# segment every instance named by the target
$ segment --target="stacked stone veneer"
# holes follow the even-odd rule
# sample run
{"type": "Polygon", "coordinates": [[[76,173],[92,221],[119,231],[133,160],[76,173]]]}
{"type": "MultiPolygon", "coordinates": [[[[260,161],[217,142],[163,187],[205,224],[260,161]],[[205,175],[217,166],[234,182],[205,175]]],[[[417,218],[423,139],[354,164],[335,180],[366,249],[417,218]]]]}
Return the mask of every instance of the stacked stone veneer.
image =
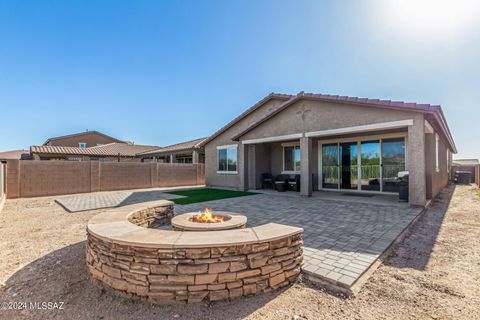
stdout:
{"type": "Polygon", "coordinates": [[[164,225],[170,224],[172,219],[174,215],[173,205],[167,205],[165,206],[161,206],[150,208],[146,208],[135,212],[129,216],[128,215],[128,220],[132,223],[142,227],[151,228],[158,228],[164,225]]]}
{"type": "MultiPolygon", "coordinates": [[[[115,289],[139,296],[147,297],[153,301],[181,301],[190,303],[231,299],[269,291],[293,283],[299,274],[302,260],[302,232],[278,238],[271,241],[215,247],[185,247],[157,248],[150,245],[124,245],[113,240],[97,236],[89,232],[86,256],[87,266],[92,277],[115,289]]],[[[139,217],[143,216],[149,219],[150,213],[136,216],[140,226],[144,224],[139,217]]],[[[152,232],[163,232],[160,230],[152,230],[152,232]]],[[[136,215],[129,215],[130,219],[136,215]]]]}

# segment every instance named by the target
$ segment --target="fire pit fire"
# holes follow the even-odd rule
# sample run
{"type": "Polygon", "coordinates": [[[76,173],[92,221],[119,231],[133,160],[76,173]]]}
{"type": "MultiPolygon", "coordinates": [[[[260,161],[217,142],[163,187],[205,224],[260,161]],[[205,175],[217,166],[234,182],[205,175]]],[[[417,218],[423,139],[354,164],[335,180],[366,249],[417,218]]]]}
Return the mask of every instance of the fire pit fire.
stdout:
{"type": "Polygon", "coordinates": [[[224,230],[241,228],[245,228],[247,220],[246,216],[230,212],[220,211],[215,212],[211,209],[207,208],[202,212],[192,212],[174,216],[171,221],[171,224],[174,230],[185,231],[205,231],[224,230]]]}
{"type": "Polygon", "coordinates": [[[192,216],[191,220],[194,222],[201,223],[215,223],[222,222],[225,220],[226,216],[222,215],[216,215],[211,208],[206,208],[204,211],[192,216]]]}

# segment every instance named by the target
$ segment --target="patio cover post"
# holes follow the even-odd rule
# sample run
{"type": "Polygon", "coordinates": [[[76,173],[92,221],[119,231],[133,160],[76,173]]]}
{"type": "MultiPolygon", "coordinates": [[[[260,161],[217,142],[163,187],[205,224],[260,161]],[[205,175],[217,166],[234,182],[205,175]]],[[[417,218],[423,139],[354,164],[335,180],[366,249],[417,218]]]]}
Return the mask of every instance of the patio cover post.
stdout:
{"type": "Polygon", "coordinates": [[[248,189],[248,145],[242,144],[244,143],[239,143],[238,146],[238,157],[237,170],[239,174],[239,189],[242,191],[247,191],[248,189]]]}
{"type": "Polygon", "coordinates": [[[300,140],[300,172],[301,176],[300,183],[300,194],[303,196],[311,196],[312,194],[312,139],[308,137],[301,137],[300,140]]]}
{"type": "Polygon", "coordinates": [[[424,118],[423,117],[414,119],[413,125],[408,126],[408,136],[406,150],[407,148],[406,166],[409,173],[409,203],[412,205],[417,205],[424,206],[426,202],[426,170],[425,147],[424,118]]]}

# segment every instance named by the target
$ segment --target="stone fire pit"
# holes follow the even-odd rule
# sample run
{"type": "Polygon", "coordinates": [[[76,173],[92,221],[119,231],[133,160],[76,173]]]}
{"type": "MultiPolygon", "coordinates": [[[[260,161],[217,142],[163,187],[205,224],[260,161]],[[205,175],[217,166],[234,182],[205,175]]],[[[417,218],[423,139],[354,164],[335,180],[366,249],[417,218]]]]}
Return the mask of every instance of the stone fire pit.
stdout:
{"type": "MultiPolygon", "coordinates": [[[[93,278],[114,289],[138,296],[147,297],[151,302],[168,301],[181,301],[190,303],[231,299],[270,291],[293,283],[299,274],[302,261],[302,237],[303,229],[274,223],[248,228],[203,232],[163,230],[154,228],[163,223],[168,223],[173,215],[173,203],[165,200],[143,203],[108,210],[90,219],[87,225],[87,240],[86,259],[88,270],[93,278]]],[[[211,225],[216,223],[205,223],[211,225]]]]}
{"type": "Polygon", "coordinates": [[[212,214],[216,217],[222,218],[215,222],[196,222],[194,218],[196,216],[200,213],[196,212],[192,212],[176,216],[172,218],[171,223],[172,227],[176,230],[183,231],[206,231],[225,230],[232,229],[245,228],[247,220],[246,216],[230,212],[221,211],[217,211],[212,214]]]}

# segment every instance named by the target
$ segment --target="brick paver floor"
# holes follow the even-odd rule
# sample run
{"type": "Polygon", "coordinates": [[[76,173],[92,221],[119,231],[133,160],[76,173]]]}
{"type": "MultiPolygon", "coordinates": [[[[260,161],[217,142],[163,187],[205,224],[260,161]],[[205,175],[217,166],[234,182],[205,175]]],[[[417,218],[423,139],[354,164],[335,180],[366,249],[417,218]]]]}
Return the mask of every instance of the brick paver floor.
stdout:
{"type": "Polygon", "coordinates": [[[137,203],[152,201],[162,199],[171,199],[182,198],[183,196],[174,195],[163,192],[165,190],[138,190],[134,191],[123,191],[101,192],[58,197],[54,200],[70,212],[75,212],[106,208],[121,206],[137,203]]]}
{"type": "Polygon", "coordinates": [[[259,225],[271,222],[295,226],[304,228],[304,262],[303,271],[325,280],[333,281],[347,287],[351,286],[389,246],[413,219],[421,212],[421,208],[412,208],[405,204],[383,202],[375,203],[371,199],[358,197],[344,197],[340,201],[337,195],[332,195],[333,200],[329,200],[325,192],[309,198],[300,197],[298,194],[284,193],[263,194],[205,202],[188,205],[175,205],[175,214],[202,210],[207,207],[217,210],[236,212],[248,216],[247,227],[259,225]]]}

